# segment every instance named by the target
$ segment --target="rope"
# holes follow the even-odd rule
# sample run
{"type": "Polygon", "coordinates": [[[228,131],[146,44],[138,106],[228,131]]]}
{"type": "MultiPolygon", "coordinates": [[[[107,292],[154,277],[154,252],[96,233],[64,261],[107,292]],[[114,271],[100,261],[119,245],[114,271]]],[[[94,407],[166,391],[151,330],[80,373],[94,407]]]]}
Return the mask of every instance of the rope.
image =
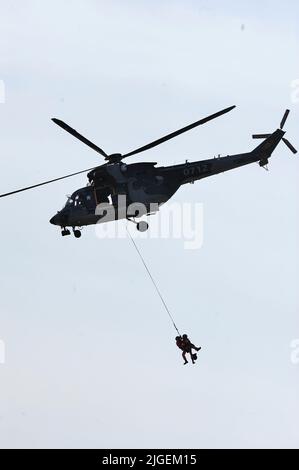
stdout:
{"type": "Polygon", "coordinates": [[[179,331],[170,312],[164,299],[152,275],[140,251],[137,246],[128,229],[126,225],[126,230],[138,254],[155,288],[160,298],[171,321],[179,336],[181,336],[179,331]]]}

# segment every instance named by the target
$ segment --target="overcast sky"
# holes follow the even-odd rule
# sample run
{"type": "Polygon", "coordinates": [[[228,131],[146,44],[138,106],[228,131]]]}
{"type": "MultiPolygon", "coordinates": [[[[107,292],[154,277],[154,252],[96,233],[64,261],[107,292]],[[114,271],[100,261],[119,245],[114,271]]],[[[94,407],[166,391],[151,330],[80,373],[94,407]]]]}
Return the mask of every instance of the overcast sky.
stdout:
{"type": "MultiPolygon", "coordinates": [[[[0,338],[5,344],[5,363],[0,365],[0,447],[200,448],[205,447],[299,447],[299,364],[291,363],[291,342],[299,337],[298,301],[298,200],[298,159],[281,143],[274,153],[267,173],[256,164],[181,187],[172,200],[178,203],[204,204],[203,246],[196,250],[185,250],[183,240],[135,238],[154,275],[180,329],[202,347],[197,364],[184,366],[174,342],[175,332],[129,239],[98,239],[94,227],[84,228],[82,238],[61,237],[59,229],[47,221],[65,204],[66,196],[87,183],[84,175],[1,200],[0,338]]],[[[285,127],[289,140],[298,147],[299,96],[292,84],[299,79],[298,20],[299,8],[296,1],[158,1],[0,0],[0,79],[5,86],[5,102],[0,104],[0,193],[103,163],[98,154],[63,132],[50,121],[51,116],[63,119],[110,153],[129,151],[195,120],[234,104],[238,107],[229,114],[127,161],[156,161],[164,165],[248,151],[258,144],[250,138],[252,133],[275,131],[286,108],[292,109],[285,127]]],[[[153,227],[168,213],[170,203],[148,221],[153,227]]]]}

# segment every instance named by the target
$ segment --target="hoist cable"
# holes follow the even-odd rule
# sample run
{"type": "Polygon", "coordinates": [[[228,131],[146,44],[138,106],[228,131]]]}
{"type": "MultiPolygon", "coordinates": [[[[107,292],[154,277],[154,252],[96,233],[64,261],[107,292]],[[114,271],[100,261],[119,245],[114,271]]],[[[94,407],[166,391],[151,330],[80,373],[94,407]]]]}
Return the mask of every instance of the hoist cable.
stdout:
{"type": "Polygon", "coordinates": [[[143,264],[155,288],[158,294],[171,321],[179,336],[181,336],[179,331],[170,312],[164,299],[147,265],[140,251],[137,246],[128,229],[126,225],[127,234],[128,233],[131,240],[143,264]]]}

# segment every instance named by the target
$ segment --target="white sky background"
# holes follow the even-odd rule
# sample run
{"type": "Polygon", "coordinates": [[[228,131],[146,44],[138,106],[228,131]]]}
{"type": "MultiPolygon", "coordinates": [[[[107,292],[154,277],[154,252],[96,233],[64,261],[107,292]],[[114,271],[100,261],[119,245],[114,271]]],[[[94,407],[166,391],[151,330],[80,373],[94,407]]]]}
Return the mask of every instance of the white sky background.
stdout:
{"type": "MultiPolygon", "coordinates": [[[[184,250],[182,240],[149,240],[139,236],[137,241],[181,329],[203,348],[196,366],[184,366],[174,343],[174,331],[129,240],[99,240],[93,227],[84,229],[82,239],[62,238],[58,230],[47,222],[65,202],[65,195],[86,184],[84,175],[1,200],[0,339],[6,343],[6,364],[0,364],[0,447],[180,447],[299,447],[298,365],[292,364],[290,342],[299,336],[298,305],[298,159],[281,143],[271,160],[269,174],[256,164],[180,188],[173,201],[204,204],[204,242],[201,250],[184,250]]],[[[298,6],[296,1],[277,2],[163,1],[0,1],[0,79],[5,81],[6,102],[0,106],[1,193],[102,163],[97,154],[50,123],[51,116],[63,119],[110,153],[125,152],[234,103],[235,111],[128,161],[158,161],[160,165],[248,151],[259,143],[251,140],[251,133],[275,131],[286,108],[292,111],[286,124],[287,136],[298,148],[298,103],[291,102],[291,82],[299,78],[298,55],[298,6]]],[[[167,211],[167,205],[149,222],[154,225],[167,211]]]]}

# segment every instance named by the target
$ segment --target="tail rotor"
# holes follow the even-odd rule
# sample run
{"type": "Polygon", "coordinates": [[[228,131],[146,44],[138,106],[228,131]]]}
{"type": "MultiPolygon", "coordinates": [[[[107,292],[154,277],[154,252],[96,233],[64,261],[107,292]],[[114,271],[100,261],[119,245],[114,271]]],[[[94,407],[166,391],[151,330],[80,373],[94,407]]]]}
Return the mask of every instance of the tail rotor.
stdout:
{"type": "MultiPolygon", "coordinates": [[[[282,137],[282,139],[286,146],[290,149],[293,154],[296,154],[297,152],[297,151],[294,147],[286,138],[282,137]]],[[[280,124],[280,130],[283,130],[283,128],[290,112],[291,111],[287,109],[284,114],[280,124]]],[[[271,134],[254,134],[253,133],[252,138],[257,139],[265,139],[271,136],[271,134]]]]}

